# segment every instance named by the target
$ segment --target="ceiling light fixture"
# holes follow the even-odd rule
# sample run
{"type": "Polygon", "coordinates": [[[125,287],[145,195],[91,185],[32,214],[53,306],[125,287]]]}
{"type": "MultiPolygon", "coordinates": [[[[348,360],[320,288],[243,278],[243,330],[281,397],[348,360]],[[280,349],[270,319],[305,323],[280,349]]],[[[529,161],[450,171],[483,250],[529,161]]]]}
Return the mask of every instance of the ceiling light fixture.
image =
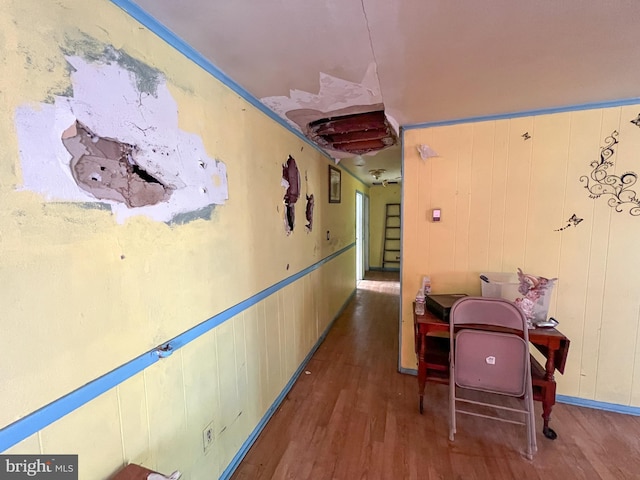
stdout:
{"type": "Polygon", "coordinates": [[[369,172],[375,180],[379,180],[381,175],[386,172],[386,169],[371,169],[373,170],[369,170],[369,172]]]}

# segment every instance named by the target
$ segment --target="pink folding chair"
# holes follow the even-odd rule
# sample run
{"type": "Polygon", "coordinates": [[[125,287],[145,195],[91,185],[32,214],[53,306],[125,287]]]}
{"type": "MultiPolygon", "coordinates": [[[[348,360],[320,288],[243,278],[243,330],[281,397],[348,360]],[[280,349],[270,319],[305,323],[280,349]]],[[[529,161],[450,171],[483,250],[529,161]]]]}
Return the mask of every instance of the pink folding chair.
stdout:
{"type": "Polygon", "coordinates": [[[450,438],[453,442],[456,431],[456,413],[460,413],[512,423],[526,426],[528,442],[527,441],[526,457],[531,460],[537,450],[527,322],[526,318],[519,308],[512,302],[498,298],[476,297],[464,297],[453,305],[450,312],[450,438]],[[497,401],[496,395],[504,395],[523,399],[523,404],[521,408],[508,407],[496,402],[473,400],[462,398],[456,395],[459,389],[464,389],[485,392],[493,395],[483,395],[481,399],[490,398],[497,401]],[[497,409],[517,418],[515,419],[483,414],[476,411],[457,408],[459,403],[497,409]]]}

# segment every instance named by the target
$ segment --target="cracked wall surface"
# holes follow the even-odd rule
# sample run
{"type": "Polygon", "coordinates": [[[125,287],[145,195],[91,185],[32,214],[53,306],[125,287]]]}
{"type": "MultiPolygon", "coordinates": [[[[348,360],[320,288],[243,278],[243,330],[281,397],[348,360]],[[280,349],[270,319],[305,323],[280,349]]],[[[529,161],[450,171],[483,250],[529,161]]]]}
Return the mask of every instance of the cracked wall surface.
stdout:
{"type": "Polygon", "coordinates": [[[190,217],[189,212],[200,212],[225,203],[229,195],[225,163],[207,156],[201,137],[178,129],[178,107],[169,91],[162,73],[147,66],[120,50],[86,39],[64,47],[71,87],[64,90],[64,95],[53,95],[53,101],[48,97],[37,105],[23,105],[16,110],[15,119],[20,147],[23,183],[20,188],[40,193],[49,201],[80,202],[107,202],[120,223],[131,216],[144,215],[158,221],[171,222],[176,218],[202,218],[201,214],[190,217]]]}

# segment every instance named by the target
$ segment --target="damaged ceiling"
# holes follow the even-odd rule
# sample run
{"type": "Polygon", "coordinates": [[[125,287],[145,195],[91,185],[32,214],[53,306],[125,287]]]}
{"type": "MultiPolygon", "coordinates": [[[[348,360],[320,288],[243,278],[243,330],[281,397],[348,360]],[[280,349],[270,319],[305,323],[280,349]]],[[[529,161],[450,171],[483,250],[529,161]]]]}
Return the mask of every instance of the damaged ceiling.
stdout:
{"type": "Polygon", "coordinates": [[[396,144],[396,137],[385,117],[385,113],[382,109],[377,111],[348,115],[335,115],[317,120],[307,124],[304,131],[305,135],[326,150],[338,151],[352,155],[360,155],[378,151],[396,144]]]}
{"type": "MultiPolygon", "coordinates": [[[[356,168],[370,184],[369,170],[385,169],[389,178],[399,176],[400,150],[397,145],[398,125],[409,125],[620,100],[640,96],[640,57],[636,51],[640,40],[640,4],[624,0],[533,2],[526,0],[495,0],[491,2],[435,0],[330,0],[321,2],[237,0],[233,2],[198,0],[138,0],[134,3],[179,37],[295,129],[310,137],[330,155],[354,167],[353,153],[363,152],[366,166],[356,168]],[[378,138],[377,146],[333,137],[324,128],[337,118],[381,112],[394,135],[378,138]]],[[[371,133],[363,124],[353,132],[364,143],[383,133],[380,122],[371,133]]],[[[130,0],[117,0],[126,5],[130,0]]]]}

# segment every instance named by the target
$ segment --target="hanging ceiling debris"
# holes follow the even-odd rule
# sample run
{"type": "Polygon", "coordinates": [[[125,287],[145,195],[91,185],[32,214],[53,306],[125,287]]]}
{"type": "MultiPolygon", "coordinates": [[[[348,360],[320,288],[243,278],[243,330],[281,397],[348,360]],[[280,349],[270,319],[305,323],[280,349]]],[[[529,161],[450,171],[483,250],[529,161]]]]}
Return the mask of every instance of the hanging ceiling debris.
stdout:
{"type": "Polygon", "coordinates": [[[336,116],[319,119],[308,124],[305,135],[324,149],[330,149],[355,155],[359,155],[378,151],[396,144],[397,140],[392,128],[387,121],[384,110],[341,116],[336,116]]]}
{"type": "Polygon", "coordinates": [[[266,97],[261,99],[264,104],[282,117],[329,155],[337,159],[349,158],[361,154],[372,154],[397,144],[399,127],[394,119],[386,112],[379,86],[375,64],[371,62],[361,82],[354,82],[322,73],[319,78],[320,88],[317,94],[298,90],[291,90],[289,96],[266,97]]]}

